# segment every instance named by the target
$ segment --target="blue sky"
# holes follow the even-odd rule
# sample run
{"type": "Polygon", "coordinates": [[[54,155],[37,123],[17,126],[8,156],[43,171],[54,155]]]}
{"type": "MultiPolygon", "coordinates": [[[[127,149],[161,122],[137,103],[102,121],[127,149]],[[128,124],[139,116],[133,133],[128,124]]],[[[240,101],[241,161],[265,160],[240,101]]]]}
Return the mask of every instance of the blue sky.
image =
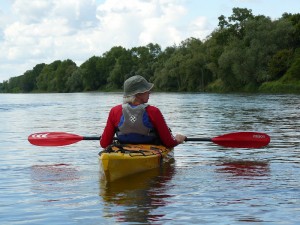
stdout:
{"type": "Polygon", "coordinates": [[[50,63],[56,60],[72,59],[79,66],[89,58],[95,55],[101,55],[115,46],[122,46],[128,49],[139,46],[144,46],[151,42],[158,44],[163,48],[177,44],[191,36],[202,40],[218,26],[218,19],[219,15],[230,16],[234,7],[247,8],[252,10],[253,15],[264,15],[276,20],[286,12],[294,14],[300,12],[300,0],[211,0],[207,1],[199,0],[93,0],[1,0],[0,9],[0,82],[7,80],[11,77],[22,75],[26,71],[31,69],[38,63],[50,63]]]}

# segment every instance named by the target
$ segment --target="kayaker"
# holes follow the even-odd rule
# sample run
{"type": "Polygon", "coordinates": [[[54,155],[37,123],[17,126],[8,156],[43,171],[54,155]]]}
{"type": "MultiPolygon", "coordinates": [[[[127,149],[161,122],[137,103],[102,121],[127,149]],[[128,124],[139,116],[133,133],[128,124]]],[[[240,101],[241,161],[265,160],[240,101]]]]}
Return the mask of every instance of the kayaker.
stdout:
{"type": "Polygon", "coordinates": [[[143,77],[138,74],[127,79],[124,83],[124,88],[123,103],[113,107],[110,111],[105,128],[100,140],[101,147],[105,148],[111,144],[112,144],[115,133],[120,143],[143,144],[161,144],[169,148],[175,147],[179,144],[183,143],[187,136],[180,134],[173,136],[160,110],[154,106],[146,104],[149,100],[150,90],[153,88],[154,84],[149,82],[143,77]]]}

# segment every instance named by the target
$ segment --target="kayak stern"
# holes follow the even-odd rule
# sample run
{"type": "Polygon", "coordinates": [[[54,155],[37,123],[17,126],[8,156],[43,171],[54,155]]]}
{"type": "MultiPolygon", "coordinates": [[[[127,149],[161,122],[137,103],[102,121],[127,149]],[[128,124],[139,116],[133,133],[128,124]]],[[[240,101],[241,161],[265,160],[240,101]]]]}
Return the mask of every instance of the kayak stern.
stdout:
{"type": "Polygon", "coordinates": [[[141,144],[135,145],[131,144],[121,145],[113,145],[107,148],[103,151],[99,153],[100,164],[101,164],[103,174],[107,182],[111,182],[118,179],[134,174],[142,172],[156,168],[161,166],[163,162],[168,161],[173,157],[173,149],[169,149],[163,146],[159,145],[145,145],[147,144],[139,145],[141,144]]]}

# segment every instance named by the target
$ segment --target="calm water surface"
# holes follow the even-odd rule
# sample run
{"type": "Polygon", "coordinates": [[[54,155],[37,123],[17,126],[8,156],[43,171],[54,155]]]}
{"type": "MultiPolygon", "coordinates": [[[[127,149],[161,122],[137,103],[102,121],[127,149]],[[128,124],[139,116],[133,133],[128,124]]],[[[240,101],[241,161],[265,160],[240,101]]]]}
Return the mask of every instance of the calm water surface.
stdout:
{"type": "Polygon", "coordinates": [[[120,93],[77,93],[73,94],[0,94],[0,152],[0,224],[171,224],[300,224],[300,95],[188,94],[174,94],[156,93],[152,94],[149,103],[158,106],[161,110],[174,133],[182,133],[190,137],[214,137],[222,134],[239,131],[258,131],[268,133],[272,139],[269,146],[261,149],[243,149],[225,148],[212,143],[196,142],[187,142],[175,148],[175,161],[161,168],[108,184],[101,179],[98,159],[99,145],[98,141],[83,141],[69,146],[59,147],[39,147],[28,144],[27,138],[31,133],[49,131],[63,131],[88,136],[101,135],[109,110],[114,105],[122,101],[120,93]]]}

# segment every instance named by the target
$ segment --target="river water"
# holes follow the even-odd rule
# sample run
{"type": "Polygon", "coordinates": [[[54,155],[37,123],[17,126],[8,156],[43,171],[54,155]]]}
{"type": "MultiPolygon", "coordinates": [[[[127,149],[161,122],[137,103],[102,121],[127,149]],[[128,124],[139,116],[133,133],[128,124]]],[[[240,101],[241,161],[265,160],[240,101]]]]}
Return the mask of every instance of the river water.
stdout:
{"type": "Polygon", "coordinates": [[[27,140],[28,135],[38,132],[53,131],[69,132],[85,136],[101,135],[110,108],[122,101],[121,93],[74,93],[70,94],[0,94],[0,200],[0,224],[139,224],[289,224],[300,224],[300,95],[199,94],[157,93],[151,94],[149,103],[160,108],[173,133],[182,133],[190,137],[214,137],[222,134],[240,131],[259,131],[271,135],[271,143],[266,147],[258,149],[247,149],[227,148],[208,142],[187,142],[175,148],[175,160],[161,168],[121,180],[107,185],[101,178],[98,157],[100,149],[98,141],[82,141],[72,145],[60,147],[40,147],[31,145],[27,140]]]}

